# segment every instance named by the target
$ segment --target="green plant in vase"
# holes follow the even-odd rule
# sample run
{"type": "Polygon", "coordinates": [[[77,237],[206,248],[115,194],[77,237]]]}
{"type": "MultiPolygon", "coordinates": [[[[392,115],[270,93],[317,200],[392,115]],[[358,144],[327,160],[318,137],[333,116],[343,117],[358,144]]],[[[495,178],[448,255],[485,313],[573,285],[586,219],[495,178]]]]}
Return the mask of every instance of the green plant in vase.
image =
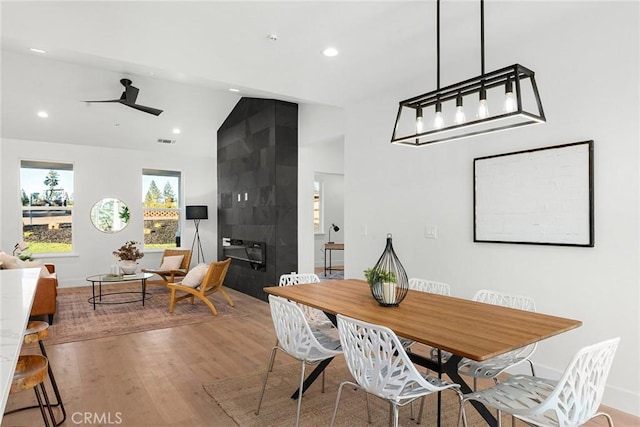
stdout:
{"type": "Polygon", "coordinates": [[[382,301],[386,304],[394,304],[396,301],[396,296],[397,278],[394,272],[385,270],[381,268],[370,268],[365,270],[364,271],[365,277],[371,288],[373,293],[381,296],[382,301]]]}

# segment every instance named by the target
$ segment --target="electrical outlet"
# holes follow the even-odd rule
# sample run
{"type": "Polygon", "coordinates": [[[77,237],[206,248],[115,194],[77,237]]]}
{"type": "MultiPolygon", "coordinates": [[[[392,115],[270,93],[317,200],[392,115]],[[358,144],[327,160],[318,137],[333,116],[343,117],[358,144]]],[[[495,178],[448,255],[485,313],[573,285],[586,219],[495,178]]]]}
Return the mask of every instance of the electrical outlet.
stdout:
{"type": "Polygon", "coordinates": [[[433,225],[426,225],[425,228],[425,238],[430,239],[436,239],[437,237],[437,226],[433,225]]]}

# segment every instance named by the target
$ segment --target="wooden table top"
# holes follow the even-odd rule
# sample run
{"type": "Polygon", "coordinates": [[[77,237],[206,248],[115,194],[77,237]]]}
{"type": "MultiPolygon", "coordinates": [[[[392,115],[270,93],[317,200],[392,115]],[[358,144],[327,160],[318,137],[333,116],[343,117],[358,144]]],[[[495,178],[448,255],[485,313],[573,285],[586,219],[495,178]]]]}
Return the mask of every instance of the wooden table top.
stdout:
{"type": "Polygon", "coordinates": [[[474,360],[481,361],[570,330],[581,326],[581,321],[476,302],[469,300],[410,290],[398,307],[384,307],[379,305],[372,295],[367,282],[355,279],[327,281],[315,284],[264,288],[265,292],[305,304],[332,314],[340,314],[371,323],[387,326],[399,335],[474,360]]]}
{"type": "Polygon", "coordinates": [[[344,243],[325,243],[324,248],[328,250],[344,250],[344,243]]]}

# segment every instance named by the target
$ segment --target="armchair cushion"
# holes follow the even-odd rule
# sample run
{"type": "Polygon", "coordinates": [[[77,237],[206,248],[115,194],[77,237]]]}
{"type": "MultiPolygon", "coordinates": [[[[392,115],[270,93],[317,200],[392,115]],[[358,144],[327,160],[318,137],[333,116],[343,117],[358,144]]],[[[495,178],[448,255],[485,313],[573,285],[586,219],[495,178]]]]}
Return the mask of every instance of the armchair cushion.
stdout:
{"type": "Polygon", "coordinates": [[[192,288],[198,287],[202,282],[209,266],[209,264],[201,263],[189,271],[182,281],[181,285],[192,288]]]}
{"type": "Polygon", "coordinates": [[[180,268],[184,255],[176,255],[174,256],[167,256],[163,258],[162,265],[157,269],[160,271],[176,270],[180,268]]]}
{"type": "Polygon", "coordinates": [[[3,252],[0,252],[0,262],[2,266],[3,269],[11,269],[22,268],[21,264],[22,262],[19,258],[8,254],[3,252]]]}

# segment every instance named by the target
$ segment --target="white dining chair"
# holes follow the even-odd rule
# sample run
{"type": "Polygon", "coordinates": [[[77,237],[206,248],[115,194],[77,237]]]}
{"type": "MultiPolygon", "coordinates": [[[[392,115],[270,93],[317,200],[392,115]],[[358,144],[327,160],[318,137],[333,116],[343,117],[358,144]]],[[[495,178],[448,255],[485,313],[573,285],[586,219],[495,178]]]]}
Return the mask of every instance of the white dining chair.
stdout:
{"type": "MultiPolygon", "coordinates": [[[[301,308],[307,319],[311,328],[320,330],[329,331],[336,328],[326,315],[325,313],[320,310],[314,308],[303,304],[298,304],[301,308]]],[[[294,272],[287,274],[283,274],[280,276],[278,286],[288,286],[313,283],[320,283],[319,277],[313,273],[299,273],[294,272]]]]}
{"type": "Polygon", "coordinates": [[[507,413],[518,419],[535,426],[578,427],[595,417],[602,416],[606,418],[609,427],[613,427],[613,421],[608,414],[598,411],[603,395],[608,375],[620,338],[618,337],[585,347],[577,352],[567,367],[559,381],[524,375],[515,375],[491,387],[478,392],[473,392],[465,395],[460,409],[459,420],[465,420],[464,403],[474,400],[498,410],[498,426],[500,426],[501,412],[507,413]]]}
{"type": "MultiPolygon", "coordinates": [[[[430,280],[418,278],[410,278],[408,284],[409,289],[423,292],[436,294],[441,295],[450,296],[450,286],[447,284],[442,282],[438,282],[430,280]]],[[[403,337],[399,337],[404,348],[409,349],[415,342],[412,340],[403,337]]]]}
{"type": "Polygon", "coordinates": [[[331,424],[335,425],[336,418],[343,386],[348,385],[364,390],[367,394],[367,410],[369,393],[390,402],[392,409],[390,424],[398,427],[398,412],[399,408],[427,395],[446,390],[451,390],[462,398],[458,385],[419,372],[408,356],[395,333],[389,328],[357,320],[337,314],[337,320],[342,348],[348,368],[355,381],[343,381],[339,388],[331,424]]]}
{"type": "Polygon", "coordinates": [[[441,295],[449,296],[451,295],[450,286],[446,283],[429,280],[418,278],[410,278],[408,283],[409,289],[430,293],[441,295]]]}
{"type": "MultiPolygon", "coordinates": [[[[508,369],[525,362],[529,364],[532,376],[536,376],[533,364],[530,358],[536,348],[537,342],[533,344],[508,352],[484,361],[475,361],[470,359],[464,358],[458,363],[458,373],[473,377],[474,387],[475,391],[477,387],[477,379],[492,379],[496,380],[499,375],[508,369]]],[[[522,310],[536,312],[535,302],[532,298],[524,296],[511,294],[493,290],[483,290],[477,292],[473,298],[474,301],[522,310]]]]}
{"type": "MultiPolygon", "coordinates": [[[[419,278],[410,278],[408,283],[409,289],[429,293],[447,296],[451,295],[450,284],[419,278]]],[[[403,337],[399,337],[402,344],[405,349],[410,350],[412,345],[416,342],[403,337]]],[[[430,348],[431,358],[434,360],[438,360],[438,348],[430,348]]],[[[421,401],[418,418],[420,424],[422,421],[424,406],[424,400],[421,401]]],[[[440,359],[442,359],[442,351],[441,353],[440,359]]],[[[441,373],[437,376],[441,377],[441,373]]]]}
{"type": "MultiPolygon", "coordinates": [[[[296,426],[299,426],[303,385],[305,377],[305,368],[307,364],[314,364],[341,354],[340,341],[319,331],[312,331],[300,307],[295,303],[273,295],[269,295],[269,301],[272,320],[277,334],[278,342],[271,350],[264,379],[261,395],[255,412],[258,416],[269,375],[272,369],[278,349],[301,362],[301,370],[296,419],[296,426]]],[[[322,391],[324,392],[324,373],[323,371],[322,391]]]]}

